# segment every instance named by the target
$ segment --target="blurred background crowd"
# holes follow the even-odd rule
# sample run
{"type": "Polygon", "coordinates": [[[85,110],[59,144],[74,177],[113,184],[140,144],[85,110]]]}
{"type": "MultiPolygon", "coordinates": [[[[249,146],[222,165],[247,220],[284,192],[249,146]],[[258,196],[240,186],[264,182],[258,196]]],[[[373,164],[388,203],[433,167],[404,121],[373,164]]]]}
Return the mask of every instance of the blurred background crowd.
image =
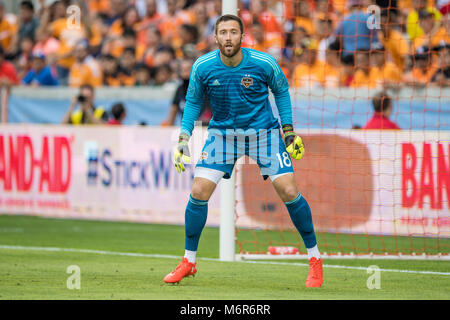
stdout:
{"type": "MultiPolygon", "coordinates": [[[[216,48],[214,37],[214,24],[221,12],[221,0],[52,0],[18,1],[16,12],[8,11],[5,0],[0,0],[0,84],[40,86],[66,85],[76,87],[86,84],[93,86],[158,86],[188,78],[190,66],[197,57],[216,48]]],[[[268,52],[278,60],[292,87],[350,87],[447,86],[450,82],[450,0],[301,0],[240,0],[238,12],[245,25],[244,46],[268,52]]]]}

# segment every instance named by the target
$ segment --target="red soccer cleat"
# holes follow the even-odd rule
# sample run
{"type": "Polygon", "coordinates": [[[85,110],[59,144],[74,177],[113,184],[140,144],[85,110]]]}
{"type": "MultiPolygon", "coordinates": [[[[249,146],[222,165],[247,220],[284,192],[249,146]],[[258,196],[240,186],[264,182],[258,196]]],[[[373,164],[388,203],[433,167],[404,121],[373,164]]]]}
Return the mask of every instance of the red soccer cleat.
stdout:
{"type": "Polygon", "coordinates": [[[309,261],[309,272],[308,276],[306,280],[306,287],[321,287],[321,286],[323,282],[323,264],[322,259],[317,259],[313,257],[309,261]]]}
{"type": "Polygon", "coordinates": [[[196,263],[191,263],[186,259],[188,258],[183,257],[182,262],[178,265],[174,271],[168,274],[164,277],[164,282],[169,283],[179,283],[184,277],[193,276],[197,272],[196,263]]]}

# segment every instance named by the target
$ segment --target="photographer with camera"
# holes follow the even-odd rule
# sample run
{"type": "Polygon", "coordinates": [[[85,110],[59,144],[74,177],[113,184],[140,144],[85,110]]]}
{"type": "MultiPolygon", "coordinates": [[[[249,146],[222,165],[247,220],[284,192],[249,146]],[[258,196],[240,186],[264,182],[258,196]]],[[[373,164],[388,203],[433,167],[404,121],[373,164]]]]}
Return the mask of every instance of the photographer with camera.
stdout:
{"type": "Polygon", "coordinates": [[[100,107],[96,108],[94,104],[94,89],[90,84],[85,84],[80,87],[79,94],[72,98],[72,102],[64,117],[62,121],[63,124],[71,124],[75,125],[86,124],[105,124],[108,120],[108,116],[104,108],[100,107]],[[81,105],[79,109],[74,111],[74,110],[77,105],[81,105]]]}

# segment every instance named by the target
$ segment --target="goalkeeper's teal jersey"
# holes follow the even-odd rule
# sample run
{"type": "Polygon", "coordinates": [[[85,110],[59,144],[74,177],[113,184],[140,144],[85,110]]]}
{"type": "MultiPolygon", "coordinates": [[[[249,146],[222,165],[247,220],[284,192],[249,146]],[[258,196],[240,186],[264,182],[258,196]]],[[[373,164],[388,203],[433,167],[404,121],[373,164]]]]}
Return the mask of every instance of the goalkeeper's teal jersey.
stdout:
{"type": "Polygon", "coordinates": [[[239,65],[234,67],[228,67],[221,61],[219,49],[199,57],[192,67],[182,122],[182,132],[191,135],[195,122],[199,115],[206,94],[212,108],[213,116],[209,124],[209,128],[222,129],[256,129],[274,129],[279,128],[279,122],[273,114],[269,99],[269,87],[273,93],[282,125],[287,124],[292,124],[292,110],[288,83],[286,78],[275,59],[266,53],[247,48],[242,48],[243,58],[239,65]]]}

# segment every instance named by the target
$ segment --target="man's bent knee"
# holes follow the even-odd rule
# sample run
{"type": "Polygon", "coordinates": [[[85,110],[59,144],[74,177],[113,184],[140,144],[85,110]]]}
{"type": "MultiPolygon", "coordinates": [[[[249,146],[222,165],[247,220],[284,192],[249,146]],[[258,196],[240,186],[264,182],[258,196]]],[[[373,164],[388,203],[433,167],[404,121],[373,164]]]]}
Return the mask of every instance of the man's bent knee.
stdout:
{"type": "Polygon", "coordinates": [[[191,191],[191,196],[196,199],[199,200],[205,200],[203,201],[209,200],[214,190],[215,190],[216,184],[209,180],[204,178],[194,178],[194,180],[191,191]]]}
{"type": "Polygon", "coordinates": [[[280,196],[283,202],[288,202],[293,200],[297,197],[299,192],[295,184],[293,185],[284,186],[280,192],[280,196]]]}

